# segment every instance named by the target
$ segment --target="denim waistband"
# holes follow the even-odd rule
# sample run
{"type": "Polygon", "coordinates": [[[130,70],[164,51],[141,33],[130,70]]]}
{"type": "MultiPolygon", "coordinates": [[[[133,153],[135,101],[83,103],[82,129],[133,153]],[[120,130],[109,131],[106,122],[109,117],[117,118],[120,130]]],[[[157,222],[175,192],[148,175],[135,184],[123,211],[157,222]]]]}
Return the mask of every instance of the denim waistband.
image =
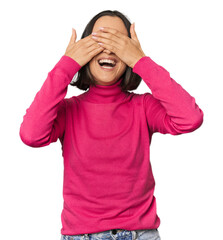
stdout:
{"type": "MultiPolygon", "coordinates": [[[[150,229],[136,230],[115,229],[114,229],[110,230],[100,232],[83,234],[70,236],[64,236],[65,238],[69,240],[72,239],[72,240],[76,238],[76,239],[81,240],[89,240],[89,236],[90,234],[93,238],[94,239],[99,239],[104,237],[102,236],[108,235],[112,237],[115,240],[118,238],[122,238],[129,237],[132,239],[130,240],[135,240],[145,232],[148,231],[150,231],[150,229]],[[69,238],[66,238],[67,237],[69,238]]],[[[157,231],[157,229],[151,229],[151,231],[157,231]]],[[[63,239],[65,239],[64,238],[60,238],[63,239]]]]}

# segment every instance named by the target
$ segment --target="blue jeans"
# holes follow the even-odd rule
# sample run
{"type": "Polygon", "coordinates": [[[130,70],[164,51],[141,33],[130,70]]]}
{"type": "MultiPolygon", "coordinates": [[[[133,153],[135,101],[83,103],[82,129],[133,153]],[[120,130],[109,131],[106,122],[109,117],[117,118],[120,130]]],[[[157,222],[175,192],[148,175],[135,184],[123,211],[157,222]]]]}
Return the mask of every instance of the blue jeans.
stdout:
{"type": "Polygon", "coordinates": [[[120,229],[115,229],[117,230],[111,230],[95,233],[88,234],[72,235],[61,235],[61,239],[59,240],[161,240],[159,233],[157,229],[153,229],[135,230],[130,230],[132,231],[120,229]]]}

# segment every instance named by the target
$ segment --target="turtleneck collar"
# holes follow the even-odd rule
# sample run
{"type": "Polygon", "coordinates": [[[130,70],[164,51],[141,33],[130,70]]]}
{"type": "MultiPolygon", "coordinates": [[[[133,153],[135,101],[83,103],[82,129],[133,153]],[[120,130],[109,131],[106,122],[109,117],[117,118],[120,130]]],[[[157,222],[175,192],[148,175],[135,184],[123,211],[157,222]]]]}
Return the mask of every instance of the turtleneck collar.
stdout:
{"type": "Polygon", "coordinates": [[[102,85],[96,84],[96,86],[92,86],[91,84],[88,90],[88,91],[83,94],[83,100],[88,101],[94,103],[111,103],[116,102],[123,99],[126,94],[122,89],[120,85],[123,78],[121,78],[114,83],[110,85],[102,85]]]}

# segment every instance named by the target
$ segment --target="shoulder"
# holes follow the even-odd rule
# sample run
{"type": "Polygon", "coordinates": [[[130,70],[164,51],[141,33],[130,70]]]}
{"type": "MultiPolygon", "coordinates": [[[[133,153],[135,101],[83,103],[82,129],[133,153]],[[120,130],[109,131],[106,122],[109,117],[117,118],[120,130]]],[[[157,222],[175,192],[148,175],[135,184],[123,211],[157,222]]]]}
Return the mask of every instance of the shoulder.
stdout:
{"type": "Polygon", "coordinates": [[[152,94],[150,93],[146,93],[148,92],[144,93],[140,94],[140,93],[129,92],[129,98],[131,98],[131,100],[137,103],[144,103],[142,102],[147,101],[151,99],[152,98],[153,98],[152,94]]]}
{"type": "Polygon", "coordinates": [[[82,98],[83,99],[86,92],[82,93],[76,96],[73,96],[69,98],[65,98],[64,101],[66,102],[66,106],[69,107],[73,106],[78,105],[82,102],[82,98]]]}
{"type": "Polygon", "coordinates": [[[64,103],[66,106],[67,107],[72,106],[77,103],[78,99],[78,97],[76,96],[71,96],[73,97],[63,99],[64,103]]]}

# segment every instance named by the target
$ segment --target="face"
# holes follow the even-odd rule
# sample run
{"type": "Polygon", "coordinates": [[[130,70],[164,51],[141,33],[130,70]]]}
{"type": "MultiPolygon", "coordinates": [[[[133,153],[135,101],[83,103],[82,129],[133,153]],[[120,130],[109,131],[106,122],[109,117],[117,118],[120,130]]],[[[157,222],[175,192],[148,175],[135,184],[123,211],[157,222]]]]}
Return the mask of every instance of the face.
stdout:
{"type": "MultiPolygon", "coordinates": [[[[94,57],[93,57],[89,63],[90,71],[92,75],[97,83],[95,84],[104,85],[110,85],[114,83],[118,80],[119,80],[123,73],[125,72],[127,65],[115,54],[106,49],[104,49],[104,50],[94,57]],[[101,66],[98,61],[105,58],[110,58],[113,60],[115,60],[116,64],[113,68],[109,68],[109,66],[105,65],[101,66]]],[[[116,17],[110,16],[101,16],[95,23],[92,32],[98,32],[100,27],[108,27],[116,29],[121,32],[127,36],[128,36],[128,33],[126,28],[121,18],[114,16],[116,17]]]]}

